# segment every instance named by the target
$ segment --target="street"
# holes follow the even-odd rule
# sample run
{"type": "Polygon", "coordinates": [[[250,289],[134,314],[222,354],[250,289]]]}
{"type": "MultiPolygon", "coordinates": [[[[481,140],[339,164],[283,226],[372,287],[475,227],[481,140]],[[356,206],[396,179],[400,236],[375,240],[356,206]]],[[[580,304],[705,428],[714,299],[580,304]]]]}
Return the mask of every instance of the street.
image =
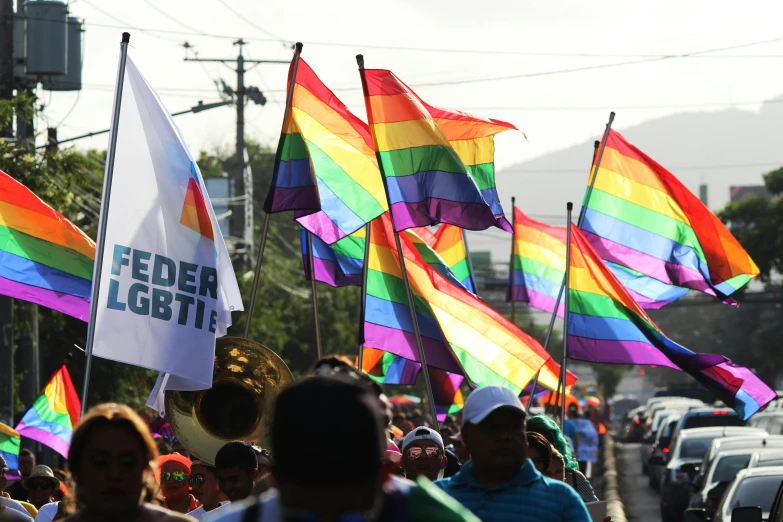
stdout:
{"type": "Polygon", "coordinates": [[[620,492],[626,512],[626,516],[629,522],[661,522],[658,493],[648,486],[648,477],[641,472],[640,443],[617,443],[617,463],[620,480],[620,492]]]}

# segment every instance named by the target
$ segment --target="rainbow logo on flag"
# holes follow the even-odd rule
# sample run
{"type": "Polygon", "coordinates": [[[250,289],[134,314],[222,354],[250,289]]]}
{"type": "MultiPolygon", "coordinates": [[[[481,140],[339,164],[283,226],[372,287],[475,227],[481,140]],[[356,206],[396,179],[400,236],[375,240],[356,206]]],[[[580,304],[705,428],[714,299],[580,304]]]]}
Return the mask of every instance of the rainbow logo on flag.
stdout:
{"type": "Polygon", "coordinates": [[[199,184],[195,169],[195,164],[191,163],[191,174],[189,178],[182,211],[180,219],[180,223],[190,229],[198,233],[214,242],[214,235],[210,218],[203,193],[199,184]]]}
{"type": "Polygon", "coordinates": [[[48,446],[67,458],[73,430],[80,418],[81,404],[75,390],[65,364],[63,364],[52,377],[46,386],[44,392],[26,412],[16,429],[19,434],[48,446]]]}

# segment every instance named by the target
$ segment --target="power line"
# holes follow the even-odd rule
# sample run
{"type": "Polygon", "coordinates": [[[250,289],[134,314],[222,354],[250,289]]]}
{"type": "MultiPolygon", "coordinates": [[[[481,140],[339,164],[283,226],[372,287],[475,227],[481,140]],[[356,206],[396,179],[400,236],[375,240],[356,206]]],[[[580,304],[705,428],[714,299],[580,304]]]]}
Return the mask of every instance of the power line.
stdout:
{"type": "Polygon", "coordinates": [[[461,107],[461,110],[476,111],[584,111],[639,110],[687,109],[692,108],[723,107],[727,108],[743,106],[753,106],[755,105],[783,103],[783,99],[766,100],[739,102],[721,102],[682,104],[660,105],[642,105],[618,106],[509,106],[461,107]]]}
{"type": "Polygon", "coordinates": [[[219,0],[222,5],[228,10],[242,20],[247,24],[253,27],[261,32],[266,35],[277,40],[285,43],[291,41],[282,38],[268,31],[262,27],[249,20],[248,18],[237,11],[232,7],[224,0],[219,0]]]}
{"type": "MultiPolygon", "coordinates": [[[[95,5],[88,0],[82,0],[82,2],[88,5],[105,16],[122,25],[113,28],[127,30],[131,27],[122,20],[95,5]]],[[[133,30],[139,31],[159,39],[173,42],[177,42],[177,40],[160,36],[153,33],[159,33],[163,31],[158,31],[136,27],[132,27],[133,30]]],[[[98,24],[89,24],[95,26],[101,26],[98,24]]]]}
{"type": "Polygon", "coordinates": [[[144,2],[156,11],[162,15],[166,18],[180,26],[192,31],[199,32],[199,30],[189,25],[170,15],[155,5],[149,0],[144,0],[144,2]]]}

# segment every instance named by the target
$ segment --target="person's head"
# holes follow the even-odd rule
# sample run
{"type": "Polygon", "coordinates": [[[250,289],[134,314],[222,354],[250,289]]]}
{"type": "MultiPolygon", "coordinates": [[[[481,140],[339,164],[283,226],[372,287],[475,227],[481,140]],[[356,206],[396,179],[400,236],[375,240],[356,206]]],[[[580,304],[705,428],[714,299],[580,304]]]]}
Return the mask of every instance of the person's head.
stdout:
{"type": "Polygon", "coordinates": [[[545,475],[553,458],[552,455],[552,445],[541,435],[534,432],[528,432],[527,435],[528,453],[528,457],[533,463],[537,470],[541,473],[545,475]]]}
{"type": "Polygon", "coordinates": [[[28,449],[22,449],[19,454],[18,461],[18,466],[20,474],[24,479],[29,476],[36,464],[35,455],[28,449]]]}
{"type": "Polygon", "coordinates": [[[263,476],[267,474],[271,471],[273,464],[273,460],[271,452],[267,449],[261,448],[257,446],[252,446],[256,454],[256,458],[258,466],[259,476],[263,476]]]}
{"type": "Polygon", "coordinates": [[[283,507],[309,511],[320,517],[335,517],[343,513],[367,512],[377,507],[383,484],[390,470],[384,464],[384,456],[388,443],[384,437],[383,409],[377,395],[357,376],[336,374],[331,376],[321,375],[306,378],[282,391],[276,401],[272,433],[272,445],[275,461],[272,473],[279,490],[283,507]],[[313,435],[318,433],[317,443],[313,444],[313,435]],[[307,415],[299,414],[307,410],[307,415]]]}
{"type": "Polygon", "coordinates": [[[527,448],[525,426],[525,412],[516,394],[509,389],[501,386],[489,386],[476,389],[470,394],[463,407],[463,424],[461,432],[461,438],[468,452],[472,457],[474,469],[481,467],[487,476],[504,480],[516,474],[527,458],[527,448]]]}
{"type": "Polygon", "coordinates": [[[23,486],[28,490],[28,501],[38,509],[45,504],[51,502],[55,491],[59,489],[60,482],[54,475],[52,470],[48,466],[42,465],[36,465],[33,469],[28,477],[23,480],[23,486]]]}
{"type": "Polygon", "coordinates": [[[578,418],[580,417],[580,413],[579,408],[575,403],[572,403],[568,406],[567,411],[567,418],[578,418]]]}
{"type": "Polygon", "coordinates": [[[158,457],[157,462],[157,476],[162,494],[169,504],[184,500],[189,494],[189,480],[191,473],[191,461],[177,452],[171,454],[158,457]]]}
{"type": "Polygon", "coordinates": [[[154,484],[153,467],[158,456],[157,447],[145,423],[135,412],[125,405],[110,403],[94,407],[83,417],[73,432],[68,458],[68,465],[75,483],[77,500],[84,508],[108,520],[117,514],[123,514],[138,507],[146,487],[153,491],[156,489],[154,484]]]}
{"type": "Polygon", "coordinates": [[[67,484],[70,482],[70,478],[66,472],[62,470],[58,469],[53,470],[54,475],[59,481],[59,488],[54,492],[53,497],[53,501],[61,501],[65,499],[69,492],[67,484]]]}
{"type": "Polygon", "coordinates": [[[572,451],[558,425],[554,420],[545,415],[537,415],[528,419],[526,423],[527,431],[539,433],[545,437],[549,442],[565,459],[567,469],[574,470],[579,470],[578,463],[573,456],[572,451]]]}
{"type": "Polygon", "coordinates": [[[233,441],[224,445],[217,453],[215,459],[215,466],[220,488],[230,501],[234,502],[247,498],[251,494],[253,485],[259,474],[256,453],[251,445],[242,441],[233,441]]]}
{"type": "Polygon", "coordinates": [[[403,465],[407,479],[416,480],[421,474],[432,481],[443,477],[444,470],[448,461],[445,452],[444,444],[441,435],[436,431],[423,426],[414,429],[404,438],[401,449],[403,456],[403,465]]]}
{"type": "Polygon", "coordinates": [[[201,504],[208,508],[213,509],[220,503],[221,492],[218,481],[215,468],[201,461],[194,461],[191,466],[191,470],[189,484],[192,488],[192,494],[201,504]]]}
{"type": "Polygon", "coordinates": [[[556,449],[552,448],[552,458],[546,473],[546,476],[558,481],[565,481],[565,461],[562,455],[556,449]]]}

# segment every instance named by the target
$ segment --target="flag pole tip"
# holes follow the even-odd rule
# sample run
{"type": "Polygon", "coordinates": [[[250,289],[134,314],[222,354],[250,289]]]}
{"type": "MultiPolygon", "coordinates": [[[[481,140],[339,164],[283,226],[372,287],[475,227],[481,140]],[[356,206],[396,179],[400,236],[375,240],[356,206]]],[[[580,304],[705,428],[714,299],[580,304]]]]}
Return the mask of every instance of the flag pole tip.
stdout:
{"type": "Polygon", "coordinates": [[[122,35],[122,43],[129,43],[130,35],[130,33],[128,32],[123,32],[122,35]]]}
{"type": "Polygon", "coordinates": [[[573,209],[573,203],[571,202],[567,202],[567,211],[572,211],[573,209]]]}
{"type": "Polygon", "coordinates": [[[362,54],[357,54],[356,56],[356,60],[359,67],[362,69],[364,68],[364,58],[362,54]]]}
{"type": "Polygon", "coordinates": [[[295,46],[295,50],[297,54],[300,54],[302,52],[303,44],[302,42],[296,42],[295,46]]]}
{"type": "Polygon", "coordinates": [[[610,123],[613,122],[613,121],[615,117],[615,112],[613,111],[610,112],[609,121],[610,123]]]}

